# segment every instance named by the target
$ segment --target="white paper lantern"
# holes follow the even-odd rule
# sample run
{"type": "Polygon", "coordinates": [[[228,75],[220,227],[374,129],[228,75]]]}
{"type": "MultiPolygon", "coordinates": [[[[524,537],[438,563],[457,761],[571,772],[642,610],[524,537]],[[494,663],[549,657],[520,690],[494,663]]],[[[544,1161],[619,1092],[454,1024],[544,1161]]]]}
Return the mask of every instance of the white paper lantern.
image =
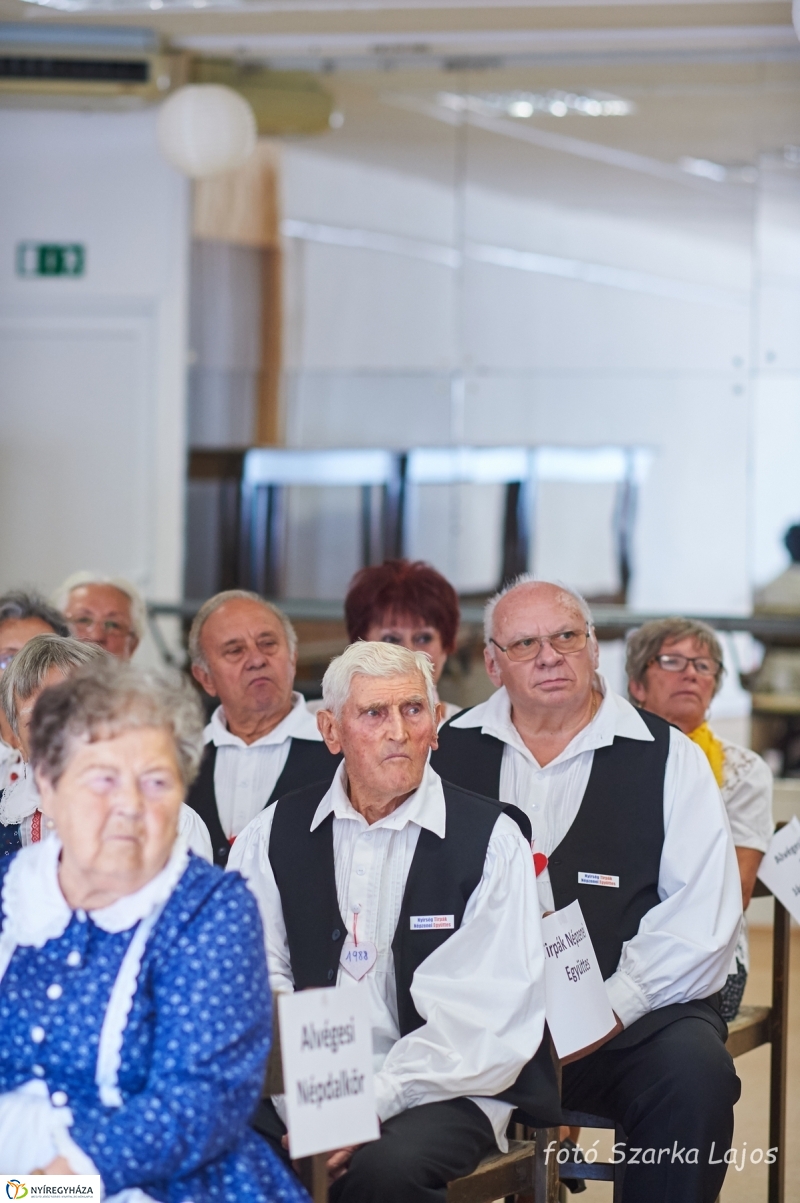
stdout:
{"type": "Polygon", "coordinates": [[[203,178],[240,167],[249,157],[255,148],[257,136],[256,120],[250,105],[239,93],[223,85],[200,84],[185,86],[177,90],[162,104],[157,121],[157,137],[160,150],[170,164],[191,178],[203,178]]]}

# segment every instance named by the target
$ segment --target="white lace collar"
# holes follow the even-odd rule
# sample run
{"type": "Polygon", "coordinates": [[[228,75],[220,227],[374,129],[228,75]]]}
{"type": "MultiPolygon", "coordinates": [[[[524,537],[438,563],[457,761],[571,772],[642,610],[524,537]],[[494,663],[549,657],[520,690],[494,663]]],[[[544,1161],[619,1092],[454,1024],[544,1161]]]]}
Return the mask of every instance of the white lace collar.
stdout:
{"type": "MultiPolygon", "coordinates": [[[[73,913],[62,893],[58,881],[58,862],[61,849],[60,839],[54,837],[23,849],[17,853],[6,875],[2,891],[3,938],[12,938],[15,944],[41,948],[48,940],[60,937],[68,926],[73,913]]],[[[165,868],[142,888],[134,893],[121,898],[109,906],[89,912],[93,922],[105,931],[115,933],[128,930],[165,903],[174,890],[188,864],[187,843],[178,835],[165,868]]]]}

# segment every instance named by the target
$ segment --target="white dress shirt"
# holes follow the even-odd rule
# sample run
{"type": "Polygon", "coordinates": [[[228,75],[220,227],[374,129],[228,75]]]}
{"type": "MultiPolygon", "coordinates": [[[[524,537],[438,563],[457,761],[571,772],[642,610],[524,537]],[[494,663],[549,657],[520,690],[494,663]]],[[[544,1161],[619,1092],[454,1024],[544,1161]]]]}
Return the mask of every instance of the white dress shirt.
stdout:
{"type": "Polygon", "coordinates": [[[304,698],[298,693],[292,693],[293,705],[288,715],[268,734],[249,744],[229,731],[223,707],[218,706],[204,732],[204,743],[213,742],[217,748],[214,772],[214,788],[221,826],[228,839],[237,837],[243,829],[264,807],[276,785],[288,758],[292,738],[321,741],[315,718],[308,710],[304,698]]]}
{"type": "MultiPolygon", "coordinates": [[[[767,850],[774,831],[774,819],[772,810],[773,788],[773,775],[765,761],[752,750],[721,738],[724,754],[722,795],[731,828],[734,846],[754,849],[763,853],[767,850]]],[[[734,957],[748,972],[750,967],[747,923],[744,919],[734,957]]],[[[735,972],[735,963],[730,971],[735,972]]]]}
{"type": "MultiPolygon", "coordinates": [[[[742,919],[741,888],[733,841],[719,789],[704,753],[682,733],[671,727],[664,785],[664,838],[658,885],[660,902],[642,918],[637,934],[624,944],[617,971],[605,982],[611,1005],[625,1028],[655,1008],[707,997],[722,987],[730,969],[742,919]]],[[[549,857],[569,830],[578,813],[589,780],[595,749],[611,745],[616,736],[651,741],[653,737],[633,705],[612,691],[598,673],[603,700],[595,716],[553,761],[542,768],[526,746],[512,722],[510,700],[504,686],[485,702],[452,721],[455,728],[477,727],[505,743],[500,776],[500,800],[517,805],[531,819],[534,849],[549,857]]],[[[548,869],[537,878],[542,910],[555,908],[548,869]]],[[[586,863],[585,872],[600,872],[604,867],[586,863]]]]}
{"type": "MultiPolygon", "coordinates": [[[[391,946],[398,922],[404,889],[421,828],[445,837],[446,806],[440,777],[427,765],[421,785],[398,809],[369,826],[347,797],[345,767],[342,763],[311,821],[312,832],[332,813],[335,871],[339,908],[350,935],[357,915],[357,938],[374,942],[379,954],[374,968],[358,983],[340,965],[337,986],[368,990],[372,1020],[376,1104],[381,1121],[419,1104],[471,1096],[491,1121],[500,1149],[506,1149],[505,1132],[512,1107],[492,1097],[510,1086],[541,1043],[544,1021],[543,948],[530,849],[515,823],[504,814],[498,818],[489,841],[482,878],[468,902],[460,928],[417,968],[410,988],[414,1004],[425,1024],[402,1038],[399,1031],[394,963],[391,946]]],[[[274,806],[254,818],[233,846],[227,868],[242,871],[258,900],[264,924],[271,985],[276,993],[294,989],[281,901],[268,856],[274,806]]]]}
{"type": "Polygon", "coordinates": [[[772,811],[773,785],[772,773],[765,761],[752,750],[721,738],[724,754],[723,781],[721,791],[731,828],[734,845],[766,852],[774,832],[774,820],[772,811]]]}
{"type": "Polygon", "coordinates": [[[22,752],[8,744],[0,738],[0,791],[7,789],[17,778],[19,774],[19,766],[23,764],[22,752]]]}

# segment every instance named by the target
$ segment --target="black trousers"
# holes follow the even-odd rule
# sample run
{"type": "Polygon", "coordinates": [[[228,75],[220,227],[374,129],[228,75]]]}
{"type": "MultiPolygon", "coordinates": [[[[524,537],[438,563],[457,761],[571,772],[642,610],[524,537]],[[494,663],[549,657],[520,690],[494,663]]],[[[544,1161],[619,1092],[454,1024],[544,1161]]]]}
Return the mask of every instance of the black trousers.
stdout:
{"type": "Polygon", "coordinates": [[[563,1068],[562,1098],[564,1107],[613,1118],[622,1125],[627,1137],[623,1203],[713,1203],[721,1189],[727,1168],[723,1159],[733,1136],[733,1109],[742,1087],[719,1032],[707,1021],[691,1016],[675,1021],[638,1044],[615,1051],[603,1049],[563,1068]]]}
{"type": "MultiPolygon", "coordinates": [[[[486,1115],[467,1098],[416,1106],[382,1123],[380,1139],[361,1146],[353,1155],[348,1171],[330,1187],[330,1203],[444,1203],[448,1182],[471,1173],[486,1154],[497,1148],[494,1133],[486,1115]]],[[[285,1128],[270,1102],[263,1102],[258,1109],[251,1123],[285,1159],[287,1155],[279,1143],[285,1128]]]]}

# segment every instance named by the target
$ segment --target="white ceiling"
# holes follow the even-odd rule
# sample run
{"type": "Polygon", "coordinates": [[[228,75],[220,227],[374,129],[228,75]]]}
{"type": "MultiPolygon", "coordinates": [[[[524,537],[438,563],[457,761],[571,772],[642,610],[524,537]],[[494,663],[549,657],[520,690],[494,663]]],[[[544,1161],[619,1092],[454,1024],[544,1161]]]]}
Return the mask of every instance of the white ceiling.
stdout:
{"type": "Polygon", "coordinates": [[[0,19],[42,23],[147,26],[172,45],[205,54],[237,55],[274,66],[319,70],[345,118],[342,127],[308,141],[322,153],[414,173],[453,185],[460,174],[479,184],[546,201],[687,224],[739,239],[749,236],[756,186],[746,175],[767,157],[788,172],[800,171],[784,148],[800,145],[800,43],[792,25],[792,5],[771,0],[620,0],[612,6],[593,0],[507,0],[488,5],[467,0],[293,0],[51,0],[49,5],[0,0],[0,19]],[[475,112],[457,115],[437,103],[438,93],[540,92],[606,92],[634,102],[635,112],[625,117],[554,116],[538,112],[527,120],[475,112]],[[726,179],[717,182],[691,175],[680,164],[702,159],[727,169],[726,179]],[[53,7],[86,5],[80,12],[53,7]]]}

